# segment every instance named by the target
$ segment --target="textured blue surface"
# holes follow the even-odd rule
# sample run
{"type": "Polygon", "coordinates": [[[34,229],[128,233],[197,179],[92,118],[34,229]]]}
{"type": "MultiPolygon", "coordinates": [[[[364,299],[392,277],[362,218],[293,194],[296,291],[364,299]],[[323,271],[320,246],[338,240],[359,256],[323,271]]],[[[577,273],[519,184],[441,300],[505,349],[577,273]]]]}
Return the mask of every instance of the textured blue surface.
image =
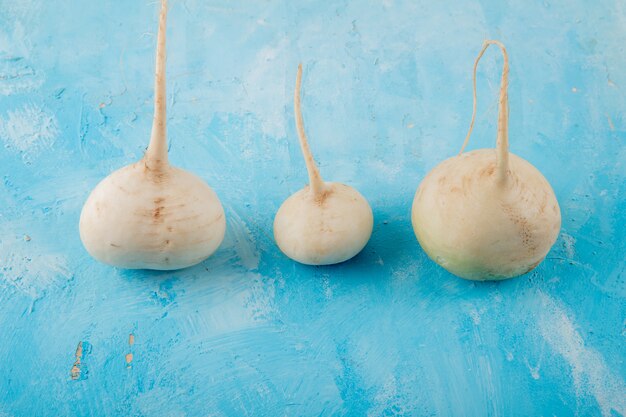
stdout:
{"type": "MultiPolygon", "coordinates": [[[[228,234],[219,252],[199,266],[176,272],[123,271],[95,263],[81,247],[77,227],[80,210],[90,190],[109,172],[142,157],[151,127],[153,69],[158,3],[146,1],[0,0],[0,416],[290,416],[313,415],[517,416],[626,415],[626,229],[626,99],[626,4],[623,0],[341,1],[234,1],[172,0],[168,36],[170,161],[203,177],[218,193],[228,213],[228,234]],[[510,52],[510,150],[537,165],[552,184],[562,207],[563,229],[547,260],[531,273],[502,283],[472,283],[455,278],[428,260],[413,236],[409,211],[415,189],[427,171],[459,150],[471,116],[471,67],[484,38],[502,39],[510,52]],[[281,202],[307,181],[293,123],[292,90],[298,61],[304,63],[303,111],[311,144],[325,179],[352,184],[368,199],[376,215],[372,240],[355,260],[332,267],[306,267],[287,260],[272,242],[272,220],[281,202]],[[83,350],[79,374],[70,375],[79,341],[83,350]]],[[[497,95],[501,58],[489,50],[479,71],[479,112],[470,149],[494,146],[497,95]]]]}

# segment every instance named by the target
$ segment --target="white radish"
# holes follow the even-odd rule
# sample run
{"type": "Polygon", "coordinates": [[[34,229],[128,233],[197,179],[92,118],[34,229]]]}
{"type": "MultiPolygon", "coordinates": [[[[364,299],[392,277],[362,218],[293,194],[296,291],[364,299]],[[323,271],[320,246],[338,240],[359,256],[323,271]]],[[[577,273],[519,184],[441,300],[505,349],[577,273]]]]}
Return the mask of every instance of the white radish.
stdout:
{"type": "Polygon", "coordinates": [[[155,110],[150,143],[144,156],[140,161],[115,171],[99,183],[90,195],[83,208],[80,219],[80,236],[87,251],[97,260],[120,268],[170,270],[188,267],[198,263],[210,256],[219,246],[223,239],[225,231],[225,217],[223,208],[216,194],[201,178],[187,171],[171,166],[168,161],[166,122],[166,84],[165,80],[166,58],[165,44],[166,34],[167,0],[162,0],[157,43],[155,84],[155,110]]]}
{"type": "Polygon", "coordinates": [[[343,262],[357,255],[366,245],[371,235],[373,226],[373,216],[371,208],[363,196],[352,187],[339,183],[323,181],[310,150],[304,129],[300,105],[300,91],[303,66],[299,64],[294,97],[294,104],[297,130],[309,177],[309,185],[289,197],[278,210],[274,222],[274,235],[278,246],[285,255],[301,263],[311,265],[327,265],[343,262]]]}
{"type": "Polygon", "coordinates": [[[545,257],[557,238],[561,223],[560,209],[554,193],[549,183],[535,167],[525,160],[509,152],[508,135],[508,98],[507,94],[509,65],[505,47],[499,41],[487,40],[474,64],[473,77],[473,113],[469,130],[459,155],[446,160],[434,168],[424,179],[417,190],[412,207],[412,224],[419,243],[430,258],[450,272],[462,278],[473,280],[497,280],[521,275],[535,268],[545,257]],[[473,128],[476,112],[476,71],[478,63],[489,45],[496,45],[501,49],[504,60],[500,91],[497,142],[496,149],[482,149],[463,153],[473,128]]]}

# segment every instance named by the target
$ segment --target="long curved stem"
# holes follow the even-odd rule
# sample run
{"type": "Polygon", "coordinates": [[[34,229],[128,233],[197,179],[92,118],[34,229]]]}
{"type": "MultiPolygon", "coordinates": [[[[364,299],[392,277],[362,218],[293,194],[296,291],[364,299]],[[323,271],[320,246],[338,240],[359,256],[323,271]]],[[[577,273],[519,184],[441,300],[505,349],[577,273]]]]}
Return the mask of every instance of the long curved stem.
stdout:
{"type": "Polygon", "coordinates": [[[301,148],[305,161],[308,173],[310,186],[313,194],[316,199],[320,197],[324,194],[324,182],[321,177],[317,166],[312,155],[305,132],[303,119],[301,111],[301,100],[300,95],[302,76],[302,64],[299,64],[294,95],[294,102],[295,120],[301,148]]]}
{"type": "Polygon", "coordinates": [[[154,114],[151,138],[145,157],[151,168],[156,168],[160,166],[167,165],[168,160],[166,114],[166,24],[168,7],[167,0],[161,0],[161,7],[157,40],[155,82],[154,93],[154,114]]]}
{"type": "Polygon", "coordinates": [[[508,55],[506,49],[502,43],[496,40],[486,40],[480,52],[475,61],[473,69],[473,111],[470,126],[459,155],[463,153],[467,145],[474,126],[477,105],[476,82],[476,77],[477,67],[479,62],[486,50],[491,45],[496,45],[501,49],[504,61],[503,66],[500,90],[498,124],[496,149],[497,147],[497,176],[500,182],[505,182],[507,177],[508,169],[509,152],[508,131],[508,80],[509,68],[508,55]]]}

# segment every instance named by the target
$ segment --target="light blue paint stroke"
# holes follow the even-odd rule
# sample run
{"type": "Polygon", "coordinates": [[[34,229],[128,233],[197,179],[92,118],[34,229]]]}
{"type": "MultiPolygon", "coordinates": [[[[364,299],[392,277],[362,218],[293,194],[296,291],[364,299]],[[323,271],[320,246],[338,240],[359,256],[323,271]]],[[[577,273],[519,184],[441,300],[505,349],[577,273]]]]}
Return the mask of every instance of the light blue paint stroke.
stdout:
{"type": "MultiPolygon", "coordinates": [[[[199,174],[218,192],[230,219],[225,243],[212,258],[193,268],[173,272],[121,271],[97,263],[82,249],[77,230],[79,212],[90,190],[108,173],[141,157],[147,144],[152,114],[152,80],[157,8],[155,2],[0,0],[0,417],[79,415],[105,416],[216,416],[389,415],[433,416],[624,415],[625,346],[626,161],[626,73],[626,4],[621,0],[435,2],[402,0],[317,2],[172,0],[168,44],[169,131],[172,163],[199,174]],[[552,184],[562,206],[563,232],[547,259],[533,273],[507,282],[482,284],[458,280],[428,260],[414,238],[409,219],[410,204],[420,179],[436,164],[459,151],[471,114],[471,65],[485,37],[502,39],[510,52],[510,150],[535,164],[552,184]],[[373,238],[363,252],[347,264],[315,268],[295,264],[281,254],[272,240],[272,219],[281,202],[307,182],[293,121],[292,92],[298,62],[304,63],[303,108],[312,149],[325,177],[352,184],[371,202],[375,217],[373,238]],[[78,341],[89,341],[88,379],[73,381],[69,375],[78,341]],[[125,363],[130,332],[135,335],[132,368],[125,363]]],[[[489,52],[478,75],[479,109],[470,149],[494,146],[500,58],[489,52]]]]}

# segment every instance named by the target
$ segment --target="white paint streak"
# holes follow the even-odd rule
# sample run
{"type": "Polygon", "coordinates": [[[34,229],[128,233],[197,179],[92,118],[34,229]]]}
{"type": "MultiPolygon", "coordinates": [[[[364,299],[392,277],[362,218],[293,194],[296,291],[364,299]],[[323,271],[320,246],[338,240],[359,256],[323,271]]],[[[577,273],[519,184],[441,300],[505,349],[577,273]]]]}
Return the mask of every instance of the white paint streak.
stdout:
{"type": "Polygon", "coordinates": [[[536,380],[540,379],[540,372],[539,374],[540,369],[540,365],[539,363],[535,366],[530,365],[530,364],[527,358],[525,358],[525,363],[531,374],[531,377],[536,380]]]}
{"type": "Polygon", "coordinates": [[[230,224],[229,229],[234,239],[234,247],[240,259],[241,263],[246,269],[251,270],[258,269],[259,263],[259,253],[257,249],[256,242],[252,233],[243,219],[235,211],[231,211],[227,217],[230,224]]]}
{"type": "Polygon", "coordinates": [[[227,296],[219,296],[199,312],[190,313],[182,330],[182,334],[186,337],[194,337],[207,334],[228,334],[264,325],[274,314],[274,302],[275,294],[273,282],[264,283],[262,277],[257,274],[252,273],[240,275],[237,279],[242,285],[241,286],[235,282],[231,281],[227,296]],[[238,289],[233,292],[233,288],[238,289]]]}
{"type": "Polygon", "coordinates": [[[595,398],[604,416],[611,416],[612,409],[622,415],[626,415],[626,384],[620,377],[609,368],[600,354],[592,348],[585,346],[585,342],[576,329],[575,322],[557,302],[539,290],[538,294],[542,307],[538,319],[539,332],[551,348],[565,359],[570,366],[575,387],[578,397],[591,394],[595,398]]]}
{"type": "Polygon", "coordinates": [[[4,141],[7,147],[16,149],[19,151],[27,153],[33,153],[51,146],[58,134],[57,122],[55,116],[37,105],[29,104],[19,108],[8,112],[6,118],[0,117],[0,140],[4,141]]]}
{"type": "Polygon", "coordinates": [[[370,409],[368,410],[367,415],[369,417],[385,415],[386,411],[393,409],[399,415],[403,415],[403,406],[398,397],[397,383],[393,376],[388,376],[381,388],[374,397],[374,401],[375,405],[370,409]]]}
{"type": "MultiPolygon", "coordinates": [[[[9,58],[18,56],[21,57],[28,57],[32,48],[26,35],[28,32],[20,20],[14,20],[12,27],[6,27],[0,28],[0,57],[9,58]]],[[[3,9],[3,13],[14,14],[13,18],[17,18],[20,13],[11,13],[11,11],[3,9]]],[[[14,4],[19,2],[10,2],[14,4]]]]}
{"type": "Polygon", "coordinates": [[[482,313],[484,313],[485,309],[483,308],[479,310],[478,310],[473,306],[469,308],[468,313],[474,325],[480,325],[481,321],[481,317],[482,313]]]}
{"type": "Polygon", "coordinates": [[[325,298],[330,301],[333,297],[333,289],[330,282],[329,275],[325,274],[322,278],[322,284],[324,291],[325,298]]]}
{"type": "Polygon", "coordinates": [[[40,71],[35,70],[29,62],[30,54],[33,48],[28,40],[28,36],[32,30],[27,30],[25,25],[20,20],[28,12],[15,7],[15,3],[27,3],[25,2],[11,2],[2,9],[6,19],[13,23],[0,28],[0,95],[8,96],[14,94],[33,91],[40,87],[43,83],[44,79],[40,71]]]}
{"type": "MultiPolygon", "coordinates": [[[[246,90],[250,96],[245,98],[252,101],[247,104],[262,122],[262,129],[265,134],[275,137],[286,137],[284,106],[286,102],[285,79],[285,72],[278,70],[287,59],[287,49],[289,42],[287,38],[282,38],[275,45],[262,48],[256,55],[254,62],[250,66],[251,70],[243,80],[246,90]],[[260,107],[257,103],[263,103],[260,107]]],[[[295,83],[295,66],[292,72],[287,72],[293,75],[293,83],[295,83]]],[[[292,82],[287,82],[287,85],[292,85],[292,82]]]]}
{"type": "Polygon", "coordinates": [[[369,169],[376,173],[376,174],[382,178],[386,178],[389,180],[397,178],[400,173],[402,169],[401,164],[389,164],[382,160],[378,159],[373,159],[367,163],[369,169]]]}
{"type": "Polygon", "coordinates": [[[66,258],[58,254],[48,253],[42,248],[37,246],[31,242],[26,242],[17,238],[11,241],[7,240],[0,241],[0,258],[2,262],[0,266],[0,285],[4,284],[12,287],[33,298],[39,298],[48,289],[71,277],[66,258]]]}

